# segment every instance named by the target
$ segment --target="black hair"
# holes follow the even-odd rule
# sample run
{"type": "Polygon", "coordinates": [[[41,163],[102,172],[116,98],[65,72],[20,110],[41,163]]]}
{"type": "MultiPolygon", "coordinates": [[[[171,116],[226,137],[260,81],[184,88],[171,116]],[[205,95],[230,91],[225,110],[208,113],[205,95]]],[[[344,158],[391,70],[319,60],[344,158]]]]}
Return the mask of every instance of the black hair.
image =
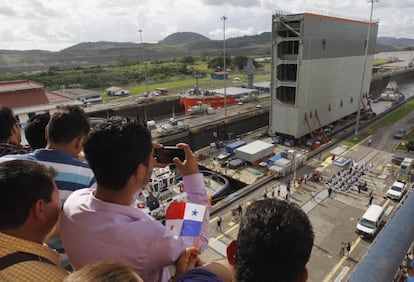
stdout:
{"type": "Polygon", "coordinates": [[[80,136],[86,135],[89,133],[90,129],[89,119],[85,112],[78,106],[70,105],[72,106],[62,106],[58,107],[58,111],[52,114],[48,124],[48,137],[50,142],[61,144],[69,143],[76,138],[80,136]]]}
{"type": "Polygon", "coordinates": [[[11,136],[12,132],[12,126],[17,123],[15,118],[12,110],[6,106],[2,105],[0,105],[0,140],[5,141],[11,136]]]}
{"type": "Polygon", "coordinates": [[[47,141],[45,137],[45,129],[50,119],[50,114],[48,113],[42,113],[31,117],[27,122],[25,128],[25,135],[26,139],[33,150],[41,148],[45,148],[47,144],[47,141]]]}
{"type": "Polygon", "coordinates": [[[298,206],[276,199],[265,199],[256,201],[249,206],[241,222],[237,240],[236,263],[236,278],[238,282],[269,281],[279,281],[290,282],[297,281],[300,276],[303,272],[306,264],[309,259],[313,245],[314,237],[313,229],[308,217],[298,206]]]}
{"type": "Polygon", "coordinates": [[[86,139],[84,147],[84,151],[85,157],[94,173],[98,184],[104,188],[117,191],[122,190],[131,176],[140,164],[148,165],[150,156],[152,151],[152,142],[150,133],[145,126],[127,118],[113,117],[108,120],[98,125],[94,128],[86,139]]]}
{"type": "Polygon", "coordinates": [[[21,160],[13,160],[0,163],[0,188],[1,192],[0,203],[0,230],[7,228],[15,228],[21,226],[27,218],[30,210],[38,200],[43,200],[48,203],[51,201],[52,193],[54,189],[54,178],[56,174],[55,170],[40,164],[33,161],[21,160]]]}

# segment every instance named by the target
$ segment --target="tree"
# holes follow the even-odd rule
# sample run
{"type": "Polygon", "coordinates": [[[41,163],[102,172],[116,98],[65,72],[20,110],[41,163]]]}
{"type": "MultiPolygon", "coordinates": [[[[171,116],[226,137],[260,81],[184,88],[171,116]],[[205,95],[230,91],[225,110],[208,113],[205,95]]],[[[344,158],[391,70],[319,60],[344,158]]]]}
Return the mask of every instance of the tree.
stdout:
{"type": "Polygon", "coordinates": [[[182,63],[185,64],[193,64],[195,61],[194,57],[190,56],[184,56],[181,60],[182,63]]]}
{"type": "MultiPolygon", "coordinates": [[[[213,58],[209,60],[208,64],[208,68],[211,68],[216,70],[218,69],[222,70],[223,68],[223,56],[218,56],[220,57],[213,57],[213,58]]],[[[229,67],[231,62],[231,60],[227,55],[226,57],[226,67],[229,67]]]]}
{"type": "Polygon", "coordinates": [[[134,64],[136,62],[134,62],[128,57],[124,55],[119,55],[117,58],[118,65],[121,66],[129,66],[134,64]]]}
{"type": "Polygon", "coordinates": [[[248,58],[247,56],[242,55],[238,55],[233,58],[232,61],[233,68],[237,68],[240,71],[244,69],[247,64],[248,58]]]}
{"type": "Polygon", "coordinates": [[[414,151],[414,140],[409,141],[406,145],[407,151],[407,152],[414,151]]]}

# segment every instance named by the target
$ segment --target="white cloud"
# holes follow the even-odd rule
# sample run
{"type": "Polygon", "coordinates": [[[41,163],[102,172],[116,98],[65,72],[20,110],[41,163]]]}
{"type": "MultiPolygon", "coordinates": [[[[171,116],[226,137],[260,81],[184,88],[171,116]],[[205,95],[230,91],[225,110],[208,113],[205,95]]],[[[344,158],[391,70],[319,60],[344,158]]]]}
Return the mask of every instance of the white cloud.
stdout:
{"type": "MultiPolygon", "coordinates": [[[[281,11],[292,13],[314,12],[349,18],[368,20],[370,12],[371,4],[363,0],[294,0],[290,1],[274,0],[178,0],[174,1],[162,0],[79,0],[64,1],[60,0],[16,0],[2,3],[0,7],[0,19],[2,26],[0,33],[0,49],[38,49],[59,50],[84,41],[104,41],[139,42],[138,28],[143,29],[142,36],[144,42],[156,42],[175,32],[196,32],[213,39],[219,40],[223,38],[223,23],[221,17],[226,15],[226,38],[247,35],[259,34],[271,30],[271,18],[273,13],[281,11]]],[[[380,0],[374,7],[373,18],[379,20],[379,36],[388,36],[412,38],[414,6],[413,0],[380,0]]]]}

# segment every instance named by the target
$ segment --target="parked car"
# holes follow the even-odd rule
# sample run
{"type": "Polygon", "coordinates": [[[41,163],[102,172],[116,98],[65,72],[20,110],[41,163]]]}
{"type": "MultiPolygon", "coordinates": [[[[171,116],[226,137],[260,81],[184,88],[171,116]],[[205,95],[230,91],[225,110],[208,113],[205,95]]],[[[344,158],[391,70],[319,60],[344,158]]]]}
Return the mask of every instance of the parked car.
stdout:
{"type": "Polygon", "coordinates": [[[296,145],[296,141],[293,139],[285,139],[284,143],[282,143],[286,146],[291,147],[296,145]]]}
{"type": "Polygon", "coordinates": [[[406,133],[406,129],[404,128],[399,128],[396,132],[395,130],[394,137],[394,138],[398,139],[402,139],[404,137],[406,133]]]}
{"type": "Polygon", "coordinates": [[[284,142],[284,138],[282,136],[278,136],[278,135],[272,138],[272,144],[282,144],[284,142]]]}
{"type": "Polygon", "coordinates": [[[396,165],[400,165],[402,162],[406,157],[405,155],[395,154],[393,156],[392,154],[391,162],[396,165]]]}
{"type": "Polygon", "coordinates": [[[395,181],[392,185],[388,190],[386,194],[387,196],[388,197],[395,200],[401,200],[402,197],[405,192],[406,188],[406,183],[398,181],[395,181]]]}

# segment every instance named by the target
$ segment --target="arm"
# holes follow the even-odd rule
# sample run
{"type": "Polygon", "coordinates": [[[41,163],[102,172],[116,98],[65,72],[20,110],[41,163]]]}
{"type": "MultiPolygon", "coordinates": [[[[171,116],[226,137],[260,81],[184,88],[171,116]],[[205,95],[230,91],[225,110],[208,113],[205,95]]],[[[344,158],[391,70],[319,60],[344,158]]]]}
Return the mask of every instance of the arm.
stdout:
{"type": "MultiPolygon", "coordinates": [[[[207,195],[205,187],[203,175],[200,173],[191,175],[185,176],[183,178],[185,190],[187,192],[190,202],[200,204],[207,205],[203,221],[199,238],[199,246],[200,251],[205,250],[208,246],[209,235],[210,223],[209,224],[210,218],[210,208],[207,202],[207,195]]],[[[194,238],[184,237],[183,239],[187,241],[192,240],[186,244],[195,244],[194,243],[194,238]]],[[[188,245],[186,246],[192,246],[188,245]]]]}
{"type": "Polygon", "coordinates": [[[218,260],[207,263],[203,265],[203,267],[215,274],[219,277],[224,281],[226,282],[228,281],[229,282],[233,281],[234,273],[234,267],[229,263],[227,259],[221,259],[223,260],[218,260]]]}
{"type": "Polygon", "coordinates": [[[184,187],[187,194],[189,198],[190,202],[200,204],[207,205],[207,207],[200,234],[199,239],[199,246],[200,252],[207,248],[208,244],[210,223],[209,225],[209,213],[210,215],[208,199],[203,176],[199,171],[198,164],[195,156],[188,144],[180,143],[176,146],[184,149],[185,153],[185,159],[183,163],[177,158],[174,159],[174,162],[182,174],[183,175],[184,187]]]}
{"type": "Polygon", "coordinates": [[[175,267],[176,269],[174,277],[176,278],[190,269],[195,268],[193,267],[201,266],[201,262],[199,258],[198,257],[198,250],[194,247],[188,247],[190,248],[186,248],[179,258],[175,263],[175,267]]]}

